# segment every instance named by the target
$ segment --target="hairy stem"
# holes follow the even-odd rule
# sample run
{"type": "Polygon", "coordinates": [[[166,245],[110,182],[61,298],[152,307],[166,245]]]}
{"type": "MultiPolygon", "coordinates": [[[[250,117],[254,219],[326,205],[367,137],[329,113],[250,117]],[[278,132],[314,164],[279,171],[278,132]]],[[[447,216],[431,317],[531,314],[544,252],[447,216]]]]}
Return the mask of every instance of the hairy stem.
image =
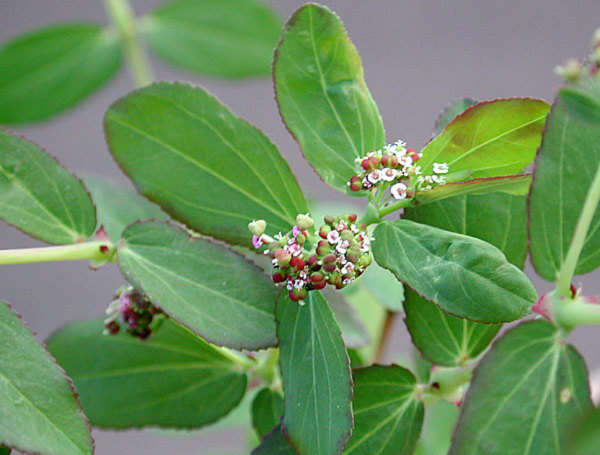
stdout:
{"type": "Polygon", "coordinates": [[[380,216],[383,217],[393,212],[403,208],[411,207],[414,202],[412,199],[403,199],[382,208],[379,211],[380,216]]]}
{"type": "Polygon", "coordinates": [[[103,261],[110,260],[114,254],[114,245],[107,241],[92,241],[82,243],[67,245],[47,247],[20,249],[0,250],[0,265],[31,263],[61,261],[82,260],[103,261]]]}
{"type": "Polygon", "coordinates": [[[577,223],[572,241],[564,261],[559,272],[556,289],[559,296],[564,297],[571,297],[570,286],[577,264],[580,255],[585,243],[589,228],[600,200],[600,166],[599,166],[589,189],[579,218],[577,223]]]}
{"type": "Polygon", "coordinates": [[[150,84],[154,78],[145,52],[139,39],[134,14],[128,0],[104,0],[106,10],[116,27],[121,37],[123,47],[130,71],[137,88],[150,84]]]}

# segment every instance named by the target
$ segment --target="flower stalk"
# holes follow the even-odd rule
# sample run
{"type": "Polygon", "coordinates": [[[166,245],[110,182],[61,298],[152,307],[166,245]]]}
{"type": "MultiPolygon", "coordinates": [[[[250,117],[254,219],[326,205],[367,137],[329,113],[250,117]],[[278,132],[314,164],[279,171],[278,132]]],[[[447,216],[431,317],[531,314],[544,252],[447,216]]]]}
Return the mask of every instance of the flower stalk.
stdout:
{"type": "Polygon", "coordinates": [[[114,257],[115,247],[110,241],[100,240],[88,242],[66,245],[36,248],[0,250],[0,265],[63,261],[84,260],[88,260],[102,262],[110,261],[114,257]]]}

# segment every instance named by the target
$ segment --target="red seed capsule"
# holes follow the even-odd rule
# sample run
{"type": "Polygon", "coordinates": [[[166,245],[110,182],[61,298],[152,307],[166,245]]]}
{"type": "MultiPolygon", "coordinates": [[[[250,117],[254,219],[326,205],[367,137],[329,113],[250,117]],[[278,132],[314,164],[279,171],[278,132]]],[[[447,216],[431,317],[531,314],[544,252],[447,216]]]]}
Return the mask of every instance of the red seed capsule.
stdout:
{"type": "Polygon", "coordinates": [[[300,270],[304,269],[305,263],[303,259],[299,257],[293,257],[290,262],[290,265],[298,270],[300,270]]]}
{"type": "Polygon", "coordinates": [[[408,148],[406,152],[407,154],[411,159],[413,163],[417,162],[418,161],[420,157],[416,150],[413,148],[408,148]]]}
{"type": "Polygon", "coordinates": [[[357,214],[351,214],[349,215],[348,216],[348,220],[352,223],[354,223],[357,219],[357,214]]]}
{"type": "Polygon", "coordinates": [[[362,180],[361,178],[357,176],[353,176],[350,180],[350,184],[349,186],[351,191],[358,191],[362,190],[362,180]]]}
{"type": "Polygon", "coordinates": [[[322,281],[314,283],[312,283],[312,288],[316,290],[320,290],[326,287],[327,284],[325,280],[322,281]]]}
{"type": "Polygon", "coordinates": [[[285,276],[280,273],[273,273],[272,275],[272,279],[274,283],[280,283],[284,281],[285,277],[285,276]]]}

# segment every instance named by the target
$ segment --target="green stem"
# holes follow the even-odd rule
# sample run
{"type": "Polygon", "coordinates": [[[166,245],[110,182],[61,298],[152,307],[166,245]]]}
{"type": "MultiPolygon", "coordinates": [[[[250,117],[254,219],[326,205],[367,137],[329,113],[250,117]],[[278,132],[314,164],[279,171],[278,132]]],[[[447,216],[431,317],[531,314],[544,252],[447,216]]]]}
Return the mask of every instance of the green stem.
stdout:
{"type": "Polygon", "coordinates": [[[383,217],[393,212],[403,208],[411,207],[414,203],[413,199],[403,199],[380,209],[379,212],[380,216],[383,217]]]}
{"type": "Polygon", "coordinates": [[[137,88],[142,87],[151,83],[154,78],[146,55],[138,36],[135,16],[128,0],[104,0],[107,13],[111,18],[117,29],[121,37],[125,54],[130,70],[132,76],[137,88]]]}
{"type": "Polygon", "coordinates": [[[559,273],[556,288],[559,296],[571,298],[570,286],[577,264],[580,255],[585,243],[589,228],[600,200],[600,166],[599,166],[589,189],[579,218],[576,226],[573,238],[566,256],[559,273]]]}
{"type": "Polygon", "coordinates": [[[568,332],[580,325],[593,325],[600,324],[600,305],[586,303],[579,300],[568,301],[564,300],[553,306],[554,317],[558,324],[568,332]]]}
{"type": "Polygon", "coordinates": [[[110,260],[114,253],[114,247],[109,241],[91,241],[71,245],[57,246],[37,248],[0,250],[0,265],[31,263],[61,261],[82,260],[103,261],[110,260]]]}
{"type": "Polygon", "coordinates": [[[233,351],[230,349],[223,347],[218,348],[222,355],[223,355],[238,365],[244,370],[248,370],[256,366],[256,362],[250,358],[246,356],[233,351]]]}

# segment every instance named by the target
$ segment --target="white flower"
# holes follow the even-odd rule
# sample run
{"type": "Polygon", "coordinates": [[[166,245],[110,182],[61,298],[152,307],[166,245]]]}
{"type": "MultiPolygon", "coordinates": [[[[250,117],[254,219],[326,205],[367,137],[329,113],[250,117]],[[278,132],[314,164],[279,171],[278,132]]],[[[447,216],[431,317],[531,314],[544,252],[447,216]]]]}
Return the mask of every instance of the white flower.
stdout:
{"type": "Polygon", "coordinates": [[[299,289],[303,288],[305,285],[305,281],[300,279],[298,279],[294,281],[293,286],[294,288],[299,289]]]}
{"type": "Polygon", "coordinates": [[[384,153],[391,154],[395,154],[396,152],[396,146],[391,144],[389,144],[384,146],[384,153]]]}
{"type": "Polygon", "coordinates": [[[437,175],[433,175],[432,177],[431,175],[431,180],[433,183],[440,184],[445,184],[446,182],[445,178],[442,176],[437,175]]]}
{"type": "Polygon", "coordinates": [[[398,173],[396,169],[386,168],[385,167],[382,171],[382,175],[381,177],[383,181],[387,181],[388,182],[392,181],[397,177],[398,173]]]}
{"type": "Polygon", "coordinates": [[[348,262],[342,267],[341,272],[344,275],[350,273],[353,269],[354,271],[354,265],[352,262],[348,262]]]}
{"type": "Polygon", "coordinates": [[[398,158],[398,160],[400,165],[401,165],[404,167],[410,167],[413,163],[413,161],[411,157],[407,155],[398,158]]]}
{"type": "Polygon", "coordinates": [[[341,232],[347,228],[347,225],[343,222],[341,222],[337,224],[336,229],[339,232],[341,232]]]}
{"type": "Polygon", "coordinates": [[[331,230],[327,235],[327,241],[332,245],[333,245],[338,243],[340,239],[340,235],[338,231],[336,230],[331,230]]]}
{"type": "Polygon", "coordinates": [[[382,176],[381,174],[382,174],[379,170],[375,169],[368,174],[367,178],[370,183],[375,184],[379,182],[381,180],[382,176]]]}
{"type": "Polygon", "coordinates": [[[444,174],[448,173],[449,169],[447,163],[435,163],[434,161],[433,166],[433,172],[436,174],[444,174]]]}
{"type": "Polygon", "coordinates": [[[302,254],[303,250],[301,246],[296,243],[295,244],[287,246],[288,247],[283,249],[287,249],[288,252],[294,256],[298,256],[302,254]]]}
{"type": "Polygon", "coordinates": [[[365,177],[364,179],[363,177],[362,184],[364,189],[369,189],[373,187],[373,184],[365,177]]]}
{"type": "Polygon", "coordinates": [[[347,241],[341,241],[343,242],[339,242],[336,247],[336,251],[342,254],[345,254],[349,245],[349,242],[347,241]]]}
{"type": "Polygon", "coordinates": [[[293,291],[293,287],[294,287],[292,282],[288,282],[286,285],[286,289],[291,291],[292,289],[293,291]]]}
{"type": "Polygon", "coordinates": [[[350,229],[354,234],[355,232],[355,234],[359,232],[359,228],[354,224],[353,223],[350,227],[350,229]]]}
{"type": "Polygon", "coordinates": [[[407,187],[404,183],[400,182],[395,184],[391,187],[391,195],[396,199],[405,199],[407,196],[407,187]]]}

